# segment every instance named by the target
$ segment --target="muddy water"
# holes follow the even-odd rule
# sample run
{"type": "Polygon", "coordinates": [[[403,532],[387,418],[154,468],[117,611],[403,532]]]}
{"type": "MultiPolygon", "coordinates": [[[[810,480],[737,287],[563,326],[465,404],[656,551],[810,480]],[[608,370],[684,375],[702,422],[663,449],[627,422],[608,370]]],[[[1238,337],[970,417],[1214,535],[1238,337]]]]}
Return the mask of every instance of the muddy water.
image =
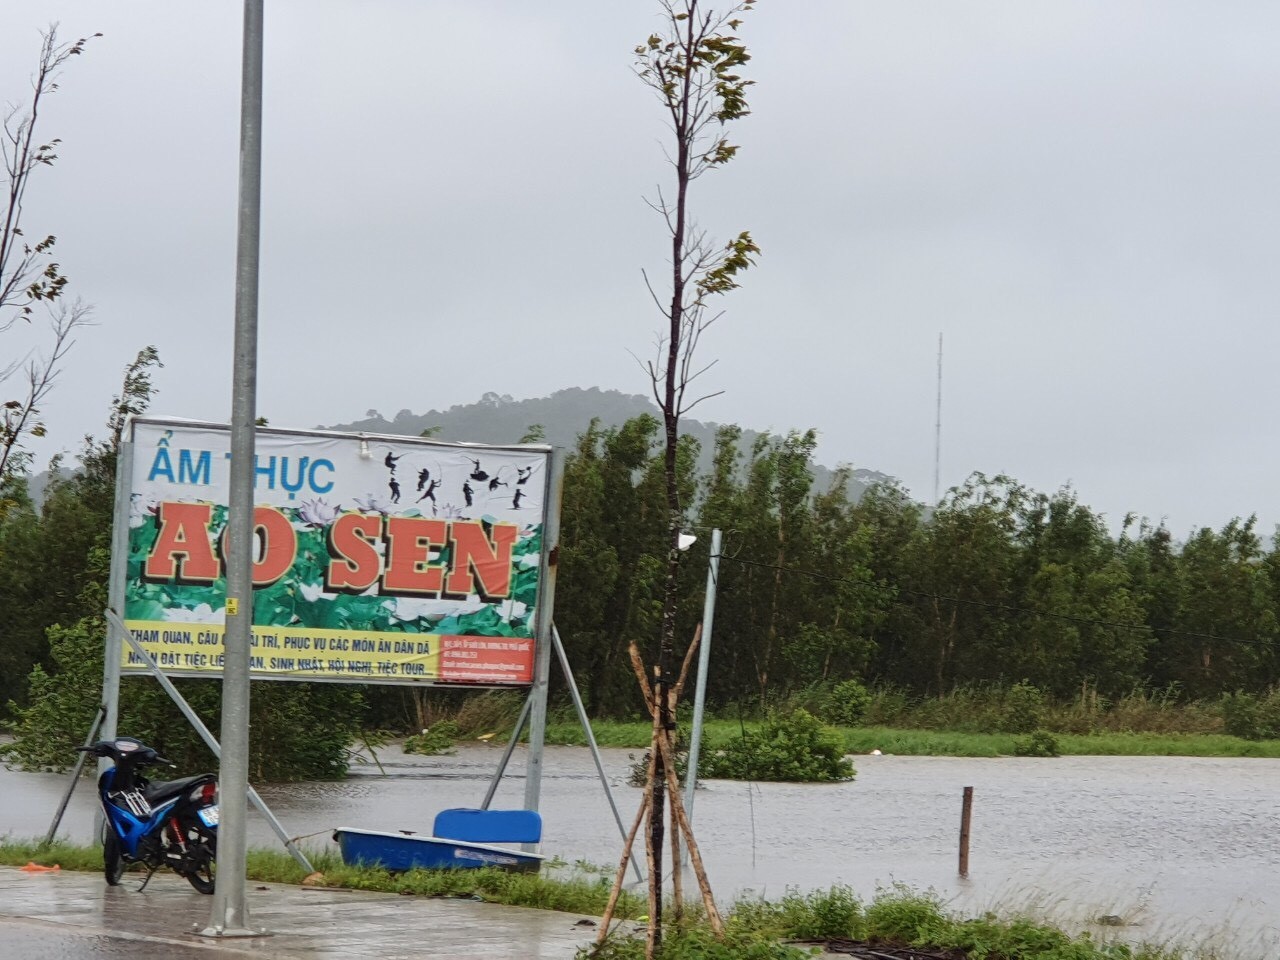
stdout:
{"type": "MultiPolygon", "coordinates": [[[[722,900],[740,894],[780,895],[789,887],[811,889],[846,883],[865,896],[894,883],[933,890],[959,910],[1019,909],[1101,935],[1223,946],[1238,958],[1280,957],[1280,760],[1157,758],[961,759],[882,756],[857,758],[858,779],[841,785],[748,784],[713,780],[696,794],[695,825],[713,885],[722,900]],[[969,880],[956,877],[960,803],[963,786],[975,788],[969,880]],[[1124,927],[1090,927],[1099,916],[1118,917],[1124,927]]],[[[392,749],[381,753],[384,772],[366,764],[344,782],[260,786],[260,791],[292,836],[314,834],[306,843],[323,847],[335,826],[429,831],[433,814],[442,807],[479,804],[501,749],[467,746],[451,757],[407,757],[392,749]]],[[[616,863],[621,841],[586,749],[549,748],[543,785],[544,851],[571,862],[616,863]]],[[[0,832],[22,837],[44,834],[65,778],[0,772],[0,832]]],[[[625,785],[629,752],[610,750],[604,760],[627,826],[639,803],[639,791],[625,785]]],[[[76,839],[89,838],[91,791],[82,788],[74,798],[62,831],[76,839]]],[[[521,806],[524,788],[522,758],[518,753],[493,805],[521,806]]],[[[267,824],[254,815],[249,842],[266,846],[274,840],[267,824]]]]}

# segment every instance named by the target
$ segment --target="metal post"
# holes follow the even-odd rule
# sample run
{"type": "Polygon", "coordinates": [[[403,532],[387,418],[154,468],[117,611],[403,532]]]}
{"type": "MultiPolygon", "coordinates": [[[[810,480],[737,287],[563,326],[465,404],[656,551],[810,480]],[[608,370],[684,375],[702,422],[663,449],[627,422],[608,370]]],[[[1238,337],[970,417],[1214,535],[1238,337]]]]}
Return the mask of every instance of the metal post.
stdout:
{"type": "Polygon", "coordinates": [[[221,820],[219,828],[218,877],[209,926],[201,934],[214,937],[255,936],[263,932],[250,929],[245,893],[249,699],[250,695],[249,664],[253,611],[254,475],[261,172],[261,148],[264,0],[245,0],[244,9],[238,231],[230,439],[231,454],[226,555],[227,579],[222,698],[219,797],[221,820]]]}
{"type": "MultiPolygon", "coordinates": [[[[553,623],[552,635],[561,668],[573,701],[607,799],[622,838],[625,844],[628,833],[617,808],[608,779],[605,774],[599,749],[562,642],[553,623]]],[[[633,847],[631,855],[631,863],[638,882],[643,882],[644,876],[640,869],[633,847]]]]}
{"type": "MultiPolygon", "coordinates": [[[[125,612],[125,584],[127,573],[129,538],[129,517],[132,487],[133,457],[134,443],[130,440],[119,443],[116,460],[116,479],[108,588],[108,607],[123,619],[125,612]]],[[[101,736],[103,740],[114,740],[118,733],[120,672],[123,654],[120,636],[108,628],[104,641],[104,658],[101,736]]],[[[99,775],[112,764],[110,760],[102,757],[98,763],[99,775]]],[[[99,809],[94,818],[101,827],[102,814],[99,809]]],[[[132,436],[132,424],[128,428],[132,436]]]]}
{"type": "MultiPolygon", "coordinates": [[[[88,758],[88,753],[81,752],[78,756],[70,777],[70,781],[45,837],[40,846],[47,847],[52,843],[71,797],[75,789],[88,758]]],[[[87,747],[94,743],[98,731],[106,711],[104,706],[100,706],[83,746],[87,747]]]]}
{"type": "Polygon", "coordinates": [[[538,589],[535,636],[536,642],[533,684],[530,694],[530,728],[524,803],[526,809],[538,811],[539,805],[545,732],[548,685],[550,667],[552,615],[558,555],[558,542],[563,484],[564,455],[562,449],[553,449],[546,487],[546,519],[543,534],[544,557],[538,589]]]}
{"type": "Polygon", "coordinates": [[[480,809],[488,810],[519,739],[522,730],[530,714],[532,693],[525,700],[506,747],[489,785],[483,801],[480,809]]]}
{"type": "MultiPolygon", "coordinates": [[[[221,758],[222,750],[218,741],[189,704],[159,667],[144,646],[125,630],[123,623],[108,612],[108,622],[120,631],[123,638],[148,670],[154,675],[161,686],[209,748],[216,758],[221,758]]],[[[315,872],[313,866],[293,840],[255,789],[249,784],[246,789],[247,798],[263,815],[274,832],[295,860],[309,873],[315,872]]]]}
{"type": "Polygon", "coordinates": [[[692,826],[694,802],[704,716],[706,679],[708,669],[718,578],[718,569],[721,551],[721,531],[713,528],[711,542],[708,574],[704,602],[704,607],[693,713],[692,738],[689,748],[684,803],[687,820],[692,826]]]}

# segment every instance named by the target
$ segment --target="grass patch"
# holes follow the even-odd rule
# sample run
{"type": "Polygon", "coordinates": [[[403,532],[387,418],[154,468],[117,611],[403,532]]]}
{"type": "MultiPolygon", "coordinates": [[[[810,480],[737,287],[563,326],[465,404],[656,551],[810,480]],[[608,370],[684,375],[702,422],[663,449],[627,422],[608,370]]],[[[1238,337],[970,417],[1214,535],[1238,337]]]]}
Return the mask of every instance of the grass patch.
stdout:
{"type": "MultiPolygon", "coordinates": [[[[384,870],[346,866],[335,851],[307,852],[315,869],[322,874],[324,886],[432,897],[477,898],[489,902],[599,916],[606,906],[612,879],[599,872],[576,870],[560,875],[553,866],[551,873],[512,873],[496,869],[416,871],[393,874],[384,870]]],[[[44,849],[35,840],[0,839],[0,865],[21,866],[31,862],[46,866],[60,865],[63,870],[98,872],[103,868],[101,847],[57,842],[44,849]]],[[[286,853],[254,848],[246,854],[246,878],[256,882],[301,885],[308,872],[286,853]]],[[[621,920],[641,916],[647,908],[644,898],[624,890],[615,913],[621,920]]]]}
{"type": "MultiPolygon", "coordinates": [[[[988,913],[976,919],[949,914],[937,897],[898,886],[882,892],[865,904],[845,886],[806,894],[790,892],[778,901],[745,900],[735,903],[727,913],[725,941],[715,942],[700,921],[667,933],[658,960],[797,960],[811,956],[814,947],[833,941],[871,944],[881,956],[890,957],[892,949],[916,947],[938,956],[966,957],[972,960],[1185,960],[1187,953],[1164,946],[1099,941],[1087,935],[1073,937],[1053,926],[1024,918],[1002,919],[988,913]]],[[[578,957],[602,960],[637,960],[645,954],[643,940],[633,935],[612,936],[600,952],[581,951],[578,957]]]]}
{"type": "MultiPolygon", "coordinates": [[[[1167,756],[1280,758],[1280,740],[1248,740],[1223,734],[1108,732],[1078,734],[1054,731],[1062,755],[1093,756],[1167,756]]],[[[886,754],[921,756],[986,757],[1015,757],[1019,733],[981,733],[950,730],[912,729],[887,726],[862,726],[837,728],[846,752],[863,755],[877,749],[886,754]]],[[[593,729],[600,745],[644,750],[650,745],[651,726],[645,722],[593,721],[593,729]]],[[[741,737],[742,727],[754,732],[762,727],[757,721],[707,720],[704,749],[718,749],[741,737]]],[[[549,724],[547,743],[584,745],[586,741],[577,722],[549,724]]]]}
{"type": "Polygon", "coordinates": [[[102,850],[98,845],[87,846],[72,844],[58,839],[47,847],[34,840],[17,840],[6,837],[0,839],[0,865],[11,866],[23,866],[31,862],[44,866],[59,865],[62,869],[76,871],[99,871],[103,870],[102,850]]]}
{"type": "MultiPolygon", "coordinates": [[[[812,956],[812,944],[828,941],[867,941],[882,947],[923,947],[953,951],[976,960],[1187,960],[1187,953],[1164,946],[1099,942],[1086,935],[1072,937],[1051,925],[1022,918],[1001,919],[989,913],[975,919],[949,914],[937,897],[897,886],[864,903],[848,888],[839,886],[806,894],[792,891],[775,901],[748,899],[737,901],[726,913],[726,937],[715,940],[696,906],[688,908],[682,928],[668,922],[660,960],[798,960],[812,956]]],[[[326,886],[428,897],[478,898],[490,902],[598,916],[604,912],[611,881],[604,871],[578,864],[569,876],[512,873],[496,870],[411,871],[403,874],[345,866],[336,851],[311,852],[310,857],[326,886]]],[[[0,864],[19,867],[29,862],[71,870],[101,871],[101,848],[58,842],[42,849],[35,840],[0,839],[0,864]]],[[[284,852],[258,849],[247,851],[247,879],[262,883],[300,884],[307,872],[284,852]]],[[[622,922],[598,952],[583,949],[578,957],[602,960],[637,960],[644,955],[643,926],[622,922]]],[[[625,890],[614,914],[621,921],[635,921],[648,909],[644,899],[625,890]]]]}

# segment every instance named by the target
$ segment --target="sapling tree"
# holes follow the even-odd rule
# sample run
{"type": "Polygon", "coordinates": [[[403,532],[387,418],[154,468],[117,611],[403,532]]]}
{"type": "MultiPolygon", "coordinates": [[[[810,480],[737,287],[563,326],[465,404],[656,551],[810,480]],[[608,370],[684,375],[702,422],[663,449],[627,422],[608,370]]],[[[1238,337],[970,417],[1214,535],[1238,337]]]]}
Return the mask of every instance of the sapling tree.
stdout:
{"type": "MultiPolygon", "coordinates": [[[[663,414],[664,474],[667,537],[658,660],[648,695],[654,714],[654,740],[646,787],[648,806],[646,852],[649,865],[650,920],[646,955],[652,956],[662,941],[662,895],[667,789],[671,772],[667,758],[675,725],[672,693],[675,686],[677,593],[684,508],[679,485],[679,425],[682,415],[715,393],[695,393],[693,382],[713,364],[702,364],[695,355],[702,335],[721,316],[710,307],[713,298],[737,288],[739,275],[752,265],[759,250],[749,232],[743,231],[726,243],[717,242],[692,219],[688,195],[694,180],[732,160],[739,149],[727,136],[726,125],[748,114],[747,93],[752,83],[739,72],[751,57],[736,34],[743,15],[754,6],[754,0],[737,0],[718,10],[701,0],[659,0],[661,27],[635,49],[637,76],[656,93],[671,135],[667,151],[673,182],[649,202],[662,220],[671,241],[668,281],[658,284],[645,274],[647,289],[663,317],[655,356],[645,364],[655,399],[663,414]]],[[[680,902],[678,829],[683,825],[678,796],[672,794],[672,865],[677,911],[680,902]]],[[[699,877],[710,913],[715,913],[703,875],[699,877]]],[[[690,845],[697,870],[696,846],[690,845]]]]}
{"type": "Polygon", "coordinates": [[[44,99],[58,90],[59,72],[71,57],[81,54],[89,38],[59,43],[55,26],[44,33],[37,68],[31,79],[31,95],[22,105],[8,104],[4,113],[0,145],[6,176],[3,217],[0,221],[0,335],[11,330],[17,324],[31,324],[37,307],[46,307],[48,330],[46,347],[16,360],[0,362],[0,482],[25,468],[28,457],[22,446],[25,438],[42,436],[45,429],[39,418],[39,407],[53,386],[59,370],[74,341],[75,331],[88,322],[90,308],[80,303],[67,304],[63,297],[68,281],[53,253],[56,237],[50,233],[39,239],[28,238],[23,229],[24,200],[32,175],[56,162],[59,139],[43,141],[36,134],[44,99]]]}

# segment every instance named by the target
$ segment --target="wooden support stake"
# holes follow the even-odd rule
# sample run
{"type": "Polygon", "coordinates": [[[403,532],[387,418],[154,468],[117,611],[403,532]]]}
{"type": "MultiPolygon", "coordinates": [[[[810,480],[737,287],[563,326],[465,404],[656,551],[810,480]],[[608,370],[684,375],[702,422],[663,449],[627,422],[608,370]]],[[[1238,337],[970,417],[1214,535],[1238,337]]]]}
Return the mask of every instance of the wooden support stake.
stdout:
{"type": "Polygon", "coordinates": [[[633,642],[628,649],[631,662],[641,688],[644,702],[652,715],[653,709],[653,696],[637,646],[633,642]]]}
{"type": "Polygon", "coordinates": [[[693,638],[686,653],[672,699],[673,704],[679,700],[682,695],[688,674],[695,654],[701,641],[702,625],[698,624],[693,638]]]}
{"type": "MultiPolygon", "coordinates": [[[[597,947],[605,942],[623,883],[626,867],[640,826],[652,812],[656,767],[661,756],[667,790],[671,821],[673,865],[672,877],[676,902],[675,916],[678,923],[682,909],[682,880],[680,874],[680,836],[684,837],[710,925],[718,938],[724,935],[723,921],[716,908],[702,858],[684,809],[675,767],[675,749],[672,732],[661,728],[658,705],[638,649],[633,643],[629,647],[629,656],[646,704],[654,718],[649,764],[644,797],[625,844],[620,864],[596,941],[597,947]]],[[[650,912],[646,956],[652,956],[654,951],[656,907],[652,880],[655,863],[651,832],[646,831],[646,852],[650,877],[649,904],[650,912]]],[[[686,657],[678,689],[668,691],[668,702],[674,715],[676,696],[692,661],[691,651],[686,657]]],[[[700,641],[700,628],[694,640],[694,647],[700,641]]]]}
{"type": "Polygon", "coordinates": [[[646,788],[640,807],[624,844],[623,852],[613,886],[602,918],[596,942],[597,946],[601,945],[607,937],[610,923],[623,887],[627,864],[630,859],[637,833],[647,813],[652,793],[646,788]]]}
{"type": "Polygon", "coordinates": [[[967,879],[969,875],[970,829],[973,795],[973,786],[963,787],[962,813],[959,846],[959,874],[961,878],[967,879]]]}
{"type": "Polygon", "coordinates": [[[668,742],[664,739],[659,743],[664,753],[664,767],[669,788],[671,813],[685,837],[689,852],[691,865],[698,881],[708,920],[716,937],[722,937],[724,933],[723,922],[715,905],[711,888],[697,842],[683,806],[682,798],[675,772],[674,758],[668,742]]]}
{"type": "Polygon", "coordinates": [[[654,845],[655,823],[660,824],[663,811],[657,806],[658,800],[656,785],[656,768],[659,762],[659,745],[665,743],[665,733],[662,729],[658,695],[659,690],[655,687],[652,698],[652,732],[648,773],[646,778],[650,804],[648,816],[650,820],[649,828],[645,830],[648,888],[648,920],[645,956],[647,960],[654,960],[659,943],[662,906],[661,874],[656,862],[663,852],[654,845]]]}

